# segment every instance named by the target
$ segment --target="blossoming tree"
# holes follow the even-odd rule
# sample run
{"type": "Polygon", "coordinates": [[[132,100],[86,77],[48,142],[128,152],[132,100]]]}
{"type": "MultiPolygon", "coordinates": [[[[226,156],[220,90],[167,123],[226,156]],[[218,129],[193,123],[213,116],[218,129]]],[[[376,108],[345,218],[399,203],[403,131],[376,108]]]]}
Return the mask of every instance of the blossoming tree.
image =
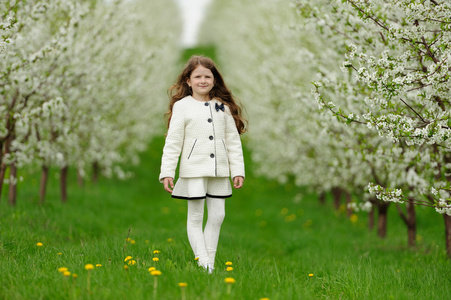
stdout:
{"type": "Polygon", "coordinates": [[[397,169],[405,184],[400,184],[396,179],[383,183],[375,180],[368,185],[369,191],[382,201],[418,205],[431,206],[444,216],[448,256],[451,255],[451,221],[450,182],[449,170],[451,166],[449,137],[451,120],[449,112],[451,57],[451,4],[444,1],[398,1],[394,3],[383,1],[349,1],[342,3],[335,1],[324,1],[322,5],[314,6],[306,1],[297,1],[298,7],[303,16],[331,34],[342,36],[343,45],[338,49],[346,47],[346,59],[342,65],[343,71],[355,77],[355,81],[350,89],[347,83],[339,79],[334,87],[322,85],[321,80],[316,86],[316,97],[320,106],[329,111],[342,122],[362,122],[370,129],[393,143],[392,147],[401,147],[400,159],[407,161],[404,171],[397,169]],[[342,104],[335,104],[332,96],[347,100],[342,104]]]}
{"type": "Polygon", "coordinates": [[[44,198],[49,166],[61,167],[62,200],[66,199],[66,182],[67,166],[74,166],[82,176],[86,175],[93,164],[107,176],[116,175],[123,179],[130,175],[120,167],[130,162],[137,163],[137,153],[144,150],[152,136],[161,131],[156,118],[164,112],[165,104],[157,95],[164,95],[178,57],[176,41],[179,26],[177,22],[161,26],[167,18],[177,13],[176,7],[163,1],[113,1],[10,1],[0,3],[0,10],[2,14],[0,54],[0,109],[5,117],[0,120],[1,165],[0,188],[9,165],[10,202],[15,203],[16,167],[42,167],[41,190],[41,202],[44,198]]]}
{"type": "MultiPolygon", "coordinates": [[[[251,108],[249,112],[252,126],[249,145],[253,148],[253,158],[260,163],[260,171],[269,176],[282,179],[291,174],[295,177],[298,184],[313,186],[319,192],[337,188],[344,189],[347,196],[354,194],[352,208],[368,208],[377,205],[381,224],[385,223],[388,204],[394,201],[409,230],[409,244],[415,242],[415,204],[432,206],[444,214],[447,236],[447,250],[451,251],[449,223],[448,181],[447,140],[447,107],[449,96],[449,4],[432,1],[421,2],[399,1],[395,4],[384,1],[316,1],[291,1],[299,16],[295,16],[288,9],[288,1],[273,0],[255,5],[241,1],[234,12],[223,7],[221,13],[211,18],[228,20],[227,32],[221,31],[219,27],[209,26],[210,40],[220,45],[219,58],[227,62],[225,73],[233,74],[235,89],[251,108]],[[321,112],[316,108],[309,91],[310,81],[315,81],[314,93],[321,112]],[[243,18],[235,12],[239,11],[246,15],[258,15],[258,18],[243,18]],[[403,212],[398,203],[407,203],[407,211],[403,212]],[[369,181],[371,195],[366,193],[369,181]],[[238,45],[237,40],[246,41],[238,45]]],[[[383,225],[379,233],[383,235],[383,225]]]]}

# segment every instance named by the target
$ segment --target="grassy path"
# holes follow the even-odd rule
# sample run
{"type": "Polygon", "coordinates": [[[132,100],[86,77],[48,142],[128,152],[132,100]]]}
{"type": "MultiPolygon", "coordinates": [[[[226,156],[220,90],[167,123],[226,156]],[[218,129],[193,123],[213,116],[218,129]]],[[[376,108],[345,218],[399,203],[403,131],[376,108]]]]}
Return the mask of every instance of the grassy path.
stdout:
{"type": "Polygon", "coordinates": [[[387,240],[381,240],[367,230],[365,214],[359,214],[356,222],[351,222],[344,214],[334,211],[330,205],[320,206],[314,196],[304,193],[289,185],[283,186],[252,176],[252,166],[248,164],[248,174],[244,189],[235,192],[226,205],[226,217],[221,234],[215,273],[210,275],[197,268],[186,235],[186,202],[172,199],[163,190],[157,180],[163,139],[155,140],[142,158],[142,164],[134,169],[135,177],[125,182],[103,179],[96,185],[88,184],[79,189],[71,172],[68,204],[61,204],[58,199],[56,180],[51,180],[46,205],[37,206],[38,175],[29,176],[19,184],[18,207],[10,208],[3,197],[0,207],[0,299],[153,299],[155,279],[147,271],[152,265],[163,272],[158,278],[157,299],[181,299],[182,295],[177,283],[187,282],[186,299],[319,299],[451,299],[451,263],[446,258],[443,242],[443,226],[441,217],[431,210],[418,209],[419,245],[417,251],[407,250],[405,229],[393,209],[390,216],[387,240]],[[131,255],[137,263],[124,270],[124,257],[131,255]],[[77,278],[65,277],[57,270],[66,266],[77,278]],[[228,295],[225,277],[233,277],[236,281],[228,295]],[[89,272],[83,268],[88,263],[102,265],[89,272]],[[233,262],[233,272],[225,271],[225,261],[233,262]],[[131,225],[130,237],[134,242],[124,243],[131,225]],[[153,262],[152,257],[159,257],[159,262],[153,262]],[[160,250],[161,254],[154,254],[153,250],[160,250]]]}

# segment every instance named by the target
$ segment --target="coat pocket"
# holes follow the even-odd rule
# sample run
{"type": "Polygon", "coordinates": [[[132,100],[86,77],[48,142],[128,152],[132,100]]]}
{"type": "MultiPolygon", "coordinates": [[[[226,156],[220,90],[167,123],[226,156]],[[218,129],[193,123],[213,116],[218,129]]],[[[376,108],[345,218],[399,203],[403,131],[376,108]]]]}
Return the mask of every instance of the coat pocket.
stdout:
{"type": "Polygon", "coordinates": [[[193,145],[189,154],[187,158],[188,160],[191,156],[197,141],[197,139],[195,139],[193,143],[193,145]]]}
{"type": "Polygon", "coordinates": [[[224,154],[225,152],[224,158],[225,156],[225,161],[228,165],[229,164],[229,160],[227,146],[226,148],[225,141],[223,140],[221,140],[224,148],[224,154]]]}
{"type": "Polygon", "coordinates": [[[226,152],[227,153],[228,152],[225,144],[224,140],[221,140],[223,144],[224,148],[224,149],[226,152]]]}

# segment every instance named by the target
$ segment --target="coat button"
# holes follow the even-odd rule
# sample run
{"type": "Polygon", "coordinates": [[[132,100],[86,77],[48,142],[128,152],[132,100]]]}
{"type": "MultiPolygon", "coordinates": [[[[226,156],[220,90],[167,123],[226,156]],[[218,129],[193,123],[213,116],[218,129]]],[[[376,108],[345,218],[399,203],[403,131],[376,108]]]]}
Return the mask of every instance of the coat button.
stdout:
{"type": "Polygon", "coordinates": [[[205,106],[209,106],[209,103],[207,102],[206,101],[205,106]]]}
{"type": "Polygon", "coordinates": [[[213,158],[216,156],[212,153],[211,155],[210,153],[210,157],[213,158]]]}
{"type": "Polygon", "coordinates": [[[211,123],[212,121],[211,117],[210,119],[209,117],[208,122],[211,123]]]}
{"type": "Polygon", "coordinates": [[[209,139],[212,140],[213,140],[213,136],[209,136],[209,139]]]}

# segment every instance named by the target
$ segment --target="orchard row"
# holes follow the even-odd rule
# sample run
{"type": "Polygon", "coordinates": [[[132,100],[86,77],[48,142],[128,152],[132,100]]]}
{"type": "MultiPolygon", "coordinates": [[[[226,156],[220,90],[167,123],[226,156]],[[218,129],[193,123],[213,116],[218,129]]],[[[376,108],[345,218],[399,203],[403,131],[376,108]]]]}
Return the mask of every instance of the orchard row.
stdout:
{"type": "Polygon", "coordinates": [[[44,200],[49,167],[61,168],[62,192],[63,201],[66,196],[64,188],[68,166],[76,169],[80,179],[92,176],[96,177],[98,173],[125,178],[130,175],[119,166],[138,162],[137,152],[145,150],[149,141],[155,134],[161,134],[162,116],[166,108],[165,91],[172,77],[179,53],[176,41],[180,25],[176,22],[167,23],[178,13],[176,5],[165,1],[128,1],[42,0],[38,1],[8,0],[0,3],[1,22],[0,27],[0,193],[4,182],[9,184],[9,198],[11,204],[15,204],[17,180],[21,178],[20,170],[43,169],[40,190],[41,201],[44,200]]]}
{"type": "MultiPolygon", "coordinates": [[[[431,207],[444,216],[447,253],[451,256],[451,80],[451,4],[447,1],[403,1],[325,0],[315,1],[301,0],[285,1],[275,0],[255,2],[248,1],[229,1],[227,5],[216,2],[211,19],[216,21],[203,31],[204,41],[219,44],[219,60],[224,63],[224,74],[232,80],[231,87],[247,106],[250,120],[249,143],[261,174],[284,181],[293,177],[298,185],[309,186],[322,195],[332,191],[338,199],[340,194],[345,193],[349,209],[357,210],[378,211],[381,222],[385,219],[389,204],[396,205],[409,231],[409,244],[415,244],[415,205],[431,207]]],[[[384,235],[385,224],[380,225],[380,235],[384,235]]]]}

